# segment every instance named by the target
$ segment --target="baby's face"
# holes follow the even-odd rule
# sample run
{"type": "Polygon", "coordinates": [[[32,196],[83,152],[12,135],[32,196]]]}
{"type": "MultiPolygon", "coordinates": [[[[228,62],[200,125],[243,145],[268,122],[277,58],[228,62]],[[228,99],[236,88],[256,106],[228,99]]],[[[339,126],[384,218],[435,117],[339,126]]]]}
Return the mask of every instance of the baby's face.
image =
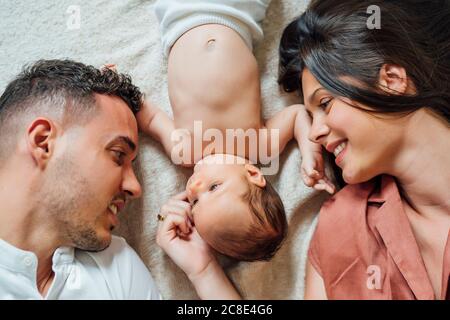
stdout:
{"type": "Polygon", "coordinates": [[[206,242],[210,243],[214,243],[216,231],[221,228],[232,228],[235,230],[241,227],[243,231],[248,227],[252,220],[249,206],[242,198],[249,190],[249,186],[247,180],[246,160],[232,155],[211,155],[198,162],[194,168],[194,172],[188,181],[186,188],[189,201],[192,206],[192,212],[195,225],[199,233],[206,242]]]}

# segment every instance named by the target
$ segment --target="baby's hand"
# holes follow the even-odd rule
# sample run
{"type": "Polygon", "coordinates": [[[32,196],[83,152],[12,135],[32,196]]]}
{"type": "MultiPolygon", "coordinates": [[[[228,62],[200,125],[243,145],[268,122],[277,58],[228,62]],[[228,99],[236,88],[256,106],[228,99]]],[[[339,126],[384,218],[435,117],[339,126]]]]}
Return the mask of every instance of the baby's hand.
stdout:
{"type": "Polygon", "coordinates": [[[193,221],[191,206],[187,200],[187,193],[185,191],[174,196],[162,207],[158,217],[159,225],[156,239],[157,243],[178,266],[186,273],[189,278],[194,278],[207,268],[211,263],[215,262],[214,256],[208,244],[199,235],[193,221]]]}
{"type": "Polygon", "coordinates": [[[115,64],[104,64],[100,69],[100,70],[107,69],[111,70],[115,72],[117,72],[117,69],[115,64]]]}
{"type": "Polygon", "coordinates": [[[302,178],[306,186],[311,187],[317,190],[324,190],[332,194],[335,192],[335,187],[328,177],[325,175],[324,168],[324,164],[321,147],[319,144],[314,144],[307,152],[303,152],[302,156],[301,171],[302,178]]]}

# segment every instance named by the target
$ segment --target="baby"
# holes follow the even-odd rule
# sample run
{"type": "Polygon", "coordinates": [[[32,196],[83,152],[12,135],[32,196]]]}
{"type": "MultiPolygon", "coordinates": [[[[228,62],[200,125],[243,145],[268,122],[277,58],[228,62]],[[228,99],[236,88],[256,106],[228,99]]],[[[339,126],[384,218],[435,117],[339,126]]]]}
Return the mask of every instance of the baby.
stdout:
{"type": "Polygon", "coordinates": [[[194,166],[194,171],[187,183],[184,196],[165,207],[164,212],[176,212],[178,207],[191,205],[188,224],[194,225],[201,237],[217,252],[239,260],[249,261],[270,259],[276,252],[286,234],[287,224],[284,208],[280,197],[264,176],[261,170],[253,164],[261,160],[261,154],[272,159],[277,157],[291,139],[296,137],[302,156],[302,177],[307,185],[333,193],[335,188],[323,174],[323,163],[320,146],[308,140],[310,120],[303,105],[289,106],[264,122],[261,118],[261,103],[259,73],[255,57],[240,35],[231,28],[220,24],[206,24],[197,26],[182,34],[171,48],[168,60],[168,74],[169,96],[173,114],[173,119],[151,103],[146,103],[136,117],[141,130],[160,142],[173,162],[186,166],[194,166]],[[231,130],[238,132],[255,130],[256,135],[244,138],[247,143],[243,149],[236,146],[236,136],[231,137],[225,133],[231,130]],[[209,128],[221,133],[224,141],[205,139],[204,134],[209,128]],[[201,141],[200,146],[196,145],[195,141],[201,141]],[[195,127],[201,123],[201,130],[195,127]]]}

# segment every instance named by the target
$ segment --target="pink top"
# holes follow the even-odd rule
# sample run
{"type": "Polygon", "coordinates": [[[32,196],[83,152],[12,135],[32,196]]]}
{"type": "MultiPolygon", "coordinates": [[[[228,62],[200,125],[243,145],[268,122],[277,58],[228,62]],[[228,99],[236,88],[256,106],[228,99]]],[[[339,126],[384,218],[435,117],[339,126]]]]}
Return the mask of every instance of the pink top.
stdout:
{"type": "MultiPolygon", "coordinates": [[[[434,292],[410,224],[403,207],[395,179],[390,176],[384,175],[368,182],[355,185],[348,185],[325,203],[320,211],[318,224],[309,248],[309,260],[324,280],[328,299],[435,299],[434,292]]],[[[441,299],[450,299],[449,283],[450,279],[450,237],[449,235],[444,252],[441,299]]]]}

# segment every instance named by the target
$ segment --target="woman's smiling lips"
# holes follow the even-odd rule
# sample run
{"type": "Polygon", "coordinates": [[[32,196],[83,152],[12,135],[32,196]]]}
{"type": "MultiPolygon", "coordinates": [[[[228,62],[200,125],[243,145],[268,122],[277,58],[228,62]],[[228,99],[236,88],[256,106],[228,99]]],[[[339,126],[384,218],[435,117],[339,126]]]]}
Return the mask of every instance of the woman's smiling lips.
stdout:
{"type": "Polygon", "coordinates": [[[335,156],[337,153],[337,156],[335,160],[336,165],[339,165],[342,161],[347,150],[347,143],[343,143],[336,148],[339,149],[336,153],[335,151],[335,156]]]}
{"type": "Polygon", "coordinates": [[[347,140],[341,140],[331,143],[327,144],[326,149],[329,152],[334,154],[336,158],[335,162],[338,166],[340,162],[342,162],[344,156],[347,149],[347,140]]]}

